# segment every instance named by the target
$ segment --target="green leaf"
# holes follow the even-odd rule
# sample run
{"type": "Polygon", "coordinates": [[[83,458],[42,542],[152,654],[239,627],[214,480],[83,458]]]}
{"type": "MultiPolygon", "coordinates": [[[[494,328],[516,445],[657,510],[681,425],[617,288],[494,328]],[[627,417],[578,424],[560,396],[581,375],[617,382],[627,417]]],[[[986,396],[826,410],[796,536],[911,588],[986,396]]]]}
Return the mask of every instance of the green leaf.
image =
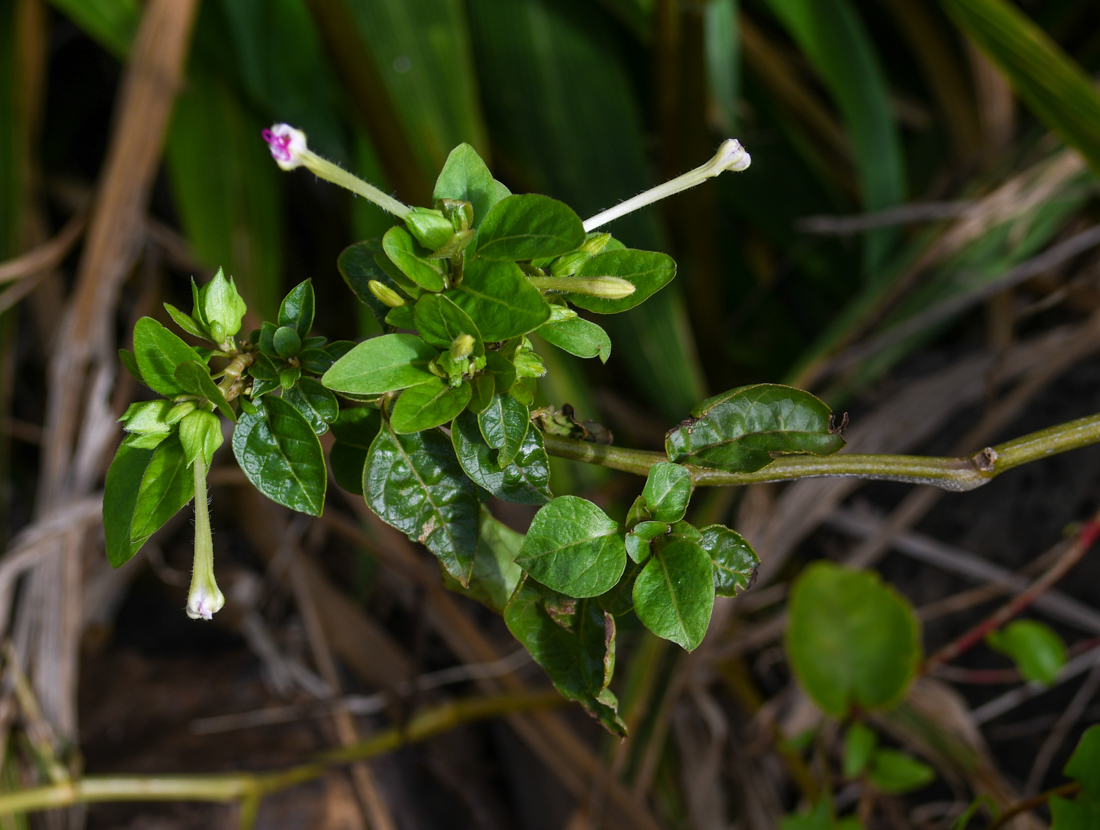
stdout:
{"type": "Polygon", "coordinates": [[[163,305],[168,312],[173,321],[185,332],[199,339],[210,340],[209,334],[200,327],[193,318],[169,303],[165,302],[163,305]]]}
{"type": "Polygon", "coordinates": [[[470,378],[471,392],[471,400],[468,406],[468,410],[476,415],[482,412],[491,402],[495,388],[495,375],[489,372],[481,372],[470,378]]]}
{"type": "Polygon", "coordinates": [[[724,526],[715,524],[702,529],[702,537],[699,544],[711,559],[714,566],[715,590],[717,596],[732,597],[749,588],[754,580],[759,563],[759,559],[747,541],[738,533],[724,526]]]}
{"type": "Polygon", "coordinates": [[[120,347],[118,351],[119,360],[127,371],[134,379],[140,383],[144,383],[137,362],[135,354],[131,351],[120,347]]]}
{"type": "Polygon", "coordinates": [[[278,326],[283,327],[289,327],[294,330],[301,339],[306,338],[313,324],[315,312],[315,298],[311,280],[307,279],[293,288],[282,301],[278,313],[278,326]]]}
{"type": "Polygon", "coordinates": [[[187,466],[191,465],[201,456],[205,466],[208,470],[214,454],[224,441],[219,420],[213,413],[205,409],[195,409],[188,413],[179,423],[179,437],[187,466]]]}
{"type": "Polygon", "coordinates": [[[786,816],[780,821],[779,830],[838,830],[834,825],[831,807],[831,800],[827,797],[819,801],[811,811],[786,816]]]}
{"type": "Polygon", "coordinates": [[[533,519],[517,562],[532,577],[553,590],[578,598],[598,596],[611,588],[623,573],[626,562],[625,546],[617,524],[595,505],[584,499],[573,496],[563,496],[554,499],[540,509],[533,519]]]}
{"type": "Polygon", "coordinates": [[[221,413],[231,421],[237,421],[236,414],[222,392],[210,375],[208,367],[203,363],[189,361],[178,365],[175,371],[175,379],[185,390],[191,394],[197,395],[215,405],[221,413]]]}
{"type": "Polygon", "coordinates": [[[293,357],[297,356],[301,348],[301,339],[295,328],[288,326],[280,326],[274,332],[272,338],[272,344],[279,357],[288,360],[293,357]]]}
{"type": "Polygon", "coordinates": [[[388,334],[361,342],[332,365],[322,378],[323,384],[332,391],[367,396],[398,390],[437,379],[428,369],[428,364],[438,356],[438,352],[418,336],[407,334],[388,334]]]}
{"type": "Polygon", "coordinates": [[[876,752],[871,762],[868,777],[877,789],[890,794],[902,794],[923,788],[936,779],[936,773],[932,767],[906,754],[892,750],[884,749],[876,752]]]}
{"type": "Polygon", "coordinates": [[[141,20],[141,7],[136,0],[104,0],[94,3],[88,3],[83,0],[51,0],[51,4],[69,18],[87,34],[108,50],[115,57],[121,59],[126,57],[141,20]]]}
{"type": "Polygon", "coordinates": [[[640,621],[656,635],[672,641],[691,651],[702,642],[709,624],[715,596],[713,567],[709,558],[699,545],[686,539],[675,539],[658,545],[637,577],[633,590],[634,609],[640,621]]]}
{"type": "Polygon", "coordinates": [[[1045,624],[1031,620],[1015,620],[1002,629],[991,632],[985,639],[990,647],[1011,657],[1026,680],[1039,682],[1049,686],[1054,683],[1066,662],[1067,650],[1064,641],[1055,631],[1045,624]]]}
{"type": "Polygon", "coordinates": [[[417,432],[448,423],[457,415],[464,410],[471,397],[471,390],[469,384],[464,382],[454,388],[439,378],[433,378],[431,381],[406,389],[398,399],[391,414],[390,422],[394,431],[403,434],[417,432]]]}
{"type": "Polygon", "coordinates": [[[775,384],[760,384],[735,389],[706,400],[692,411],[692,418],[667,433],[665,444],[667,454],[672,461],[739,472],[753,472],[766,466],[778,455],[797,453],[824,455],[833,454],[844,446],[844,438],[831,430],[831,412],[825,404],[807,392],[775,384]]]}
{"type": "Polygon", "coordinates": [[[450,442],[438,429],[401,436],[384,425],[369,450],[363,474],[363,492],[367,505],[384,521],[404,533],[411,539],[427,546],[440,560],[448,572],[465,586],[469,583],[479,538],[480,504],[475,485],[462,471],[450,442]]]}
{"type": "Polygon", "coordinates": [[[530,415],[528,407],[509,395],[494,394],[488,406],[478,415],[478,422],[481,433],[490,447],[499,451],[497,462],[501,468],[511,464],[519,451],[530,428],[530,415]]]}
{"type": "Polygon", "coordinates": [[[491,351],[486,353],[486,369],[491,373],[494,383],[494,388],[497,394],[507,394],[517,381],[517,371],[513,362],[500,351],[491,351]]]}
{"type": "Polygon", "coordinates": [[[878,737],[876,732],[861,722],[855,722],[848,728],[845,738],[843,761],[843,776],[852,779],[860,775],[867,767],[878,744],[878,737]]]}
{"type": "Polygon", "coordinates": [[[602,363],[606,363],[611,353],[611,340],[605,331],[598,325],[580,317],[575,317],[561,322],[544,324],[537,332],[546,341],[572,355],[583,358],[599,357],[602,363]]]}
{"type": "Polygon", "coordinates": [[[954,21],[1007,77],[1018,95],[1046,125],[1085,157],[1095,173],[1100,174],[1100,97],[1089,76],[1051,37],[1013,5],[1001,0],[942,0],[942,5],[954,21]]]}
{"type": "Polygon", "coordinates": [[[398,290],[399,286],[376,261],[376,254],[381,251],[380,244],[376,239],[353,244],[342,251],[337,260],[337,267],[346,284],[359,301],[369,307],[377,320],[381,324],[391,309],[375,297],[369,289],[369,282],[376,279],[392,290],[398,290]]]}
{"type": "Polygon", "coordinates": [[[588,279],[604,276],[612,276],[622,278],[635,285],[635,291],[626,297],[619,299],[606,299],[585,294],[565,292],[563,296],[571,303],[583,309],[602,314],[612,314],[626,311],[638,306],[670,282],[676,274],[676,263],[667,254],[647,251],[623,249],[605,251],[586,261],[574,276],[579,279],[588,279]]]}
{"type": "Polygon", "coordinates": [[[448,285],[439,260],[431,260],[426,257],[431,253],[420,246],[404,228],[394,226],[384,235],[382,243],[385,253],[403,274],[426,291],[435,292],[443,291],[448,285]]]}
{"type": "Polygon", "coordinates": [[[462,143],[452,150],[435,184],[433,202],[442,199],[450,199],[471,202],[474,212],[473,229],[479,229],[490,209],[507,196],[511,195],[509,190],[494,178],[482,159],[468,143],[462,143]]]}
{"type": "Polygon", "coordinates": [[[651,552],[650,542],[668,533],[671,528],[666,522],[645,520],[635,524],[625,538],[625,543],[628,554],[633,561],[640,564],[646,560],[651,552]]]}
{"type": "Polygon", "coordinates": [[[693,487],[691,476],[687,469],[681,465],[665,462],[660,462],[650,467],[642,494],[651,518],[656,521],[668,523],[677,522],[684,518],[693,487]]]}
{"type": "Polygon", "coordinates": [[[558,256],[574,250],[584,243],[586,236],[581,220],[567,205],[540,194],[523,194],[506,197],[493,206],[478,230],[476,256],[483,259],[505,262],[558,256]]]}
{"type": "Polygon", "coordinates": [[[473,356],[480,357],[485,353],[482,336],[477,326],[468,314],[447,297],[439,294],[427,294],[418,300],[413,310],[415,326],[420,336],[429,344],[441,350],[450,349],[455,339],[464,334],[472,336],[474,340],[473,356]]]}
{"type": "Polygon", "coordinates": [[[355,407],[342,410],[336,420],[332,422],[331,429],[335,439],[330,450],[329,460],[334,477],[339,485],[349,491],[362,496],[363,471],[370,446],[378,434],[381,424],[379,411],[368,407],[355,407]]]}
{"type": "Polygon", "coordinates": [[[339,414],[339,405],[335,395],[315,379],[303,377],[293,386],[283,391],[282,399],[290,404],[302,414],[310,424],[315,434],[320,435],[328,431],[329,424],[335,420],[339,414]]]}
{"type": "Polygon", "coordinates": [[[309,421],[291,404],[277,397],[269,396],[257,403],[257,414],[241,416],[234,431],[232,441],[233,451],[242,470],[255,487],[268,498],[293,510],[315,516],[321,516],[327,484],[326,468],[320,443],[309,421]]]}
{"type": "Polygon", "coordinates": [[[550,318],[550,307],[539,291],[527,281],[516,262],[494,262],[478,259],[466,265],[461,283],[446,295],[472,318],[486,342],[502,341],[525,334],[538,328],[550,318]]]}
{"type": "Polygon", "coordinates": [[[523,574],[522,569],[514,562],[523,540],[523,535],[512,530],[494,518],[487,508],[482,506],[480,532],[469,586],[465,589],[445,571],[444,579],[448,588],[483,603],[498,614],[502,614],[523,574]]]}
{"type": "Polygon", "coordinates": [[[790,618],[785,643],[791,666],[802,687],[824,712],[840,719],[855,705],[865,709],[884,709],[900,701],[915,676],[921,659],[920,628],[909,603],[874,573],[849,569],[818,561],[805,569],[792,588],[789,606],[790,618]]]}
{"type": "Polygon", "coordinates": [[[173,428],[173,422],[167,420],[175,405],[172,401],[162,400],[139,402],[131,404],[119,420],[123,425],[124,430],[130,433],[146,434],[151,433],[170,433],[173,428]]]}
{"type": "Polygon", "coordinates": [[[1052,817],[1051,830],[1094,830],[1100,826],[1100,801],[1080,797],[1073,801],[1054,796],[1049,801],[1052,817]]]}
{"type": "Polygon", "coordinates": [[[1100,803],[1100,725],[1091,725],[1084,733],[1064,769],[1064,773],[1078,782],[1087,796],[1095,802],[1100,803]]]}
{"type": "Polygon", "coordinates": [[[177,336],[166,329],[157,321],[147,316],[137,320],[134,331],[134,352],[138,369],[145,385],[166,397],[173,397],[189,391],[176,379],[176,366],[187,363],[197,363],[205,372],[206,368],[193,349],[177,336]]]}
{"type": "Polygon", "coordinates": [[[149,538],[194,497],[194,481],[185,459],[183,449],[178,436],[172,435],[163,440],[155,449],[134,446],[134,438],[127,438],[120,447],[108,471],[105,486],[103,513],[107,555],[112,567],[119,567],[135,555],[149,538]]]}
{"type": "Polygon", "coordinates": [[[549,488],[549,460],[544,448],[542,434],[536,429],[530,429],[512,463],[503,467],[493,458],[495,454],[483,438],[475,414],[469,412],[458,415],[452,423],[451,436],[457,458],[470,479],[493,495],[505,501],[522,504],[541,505],[553,498],[549,488]]]}
{"type": "Polygon", "coordinates": [[[610,731],[620,735],[626,735],[626,726],[618,716],[618,701],[608,687],[613,673],[615,660],[615,621],[593,601],[577,601],[557,595],[528,578],[523,582],[505,610],[504,619],[510,631],[528,650],[536,662],[546,671],[558,692],[567,699],[579,702],[610,731]]]}

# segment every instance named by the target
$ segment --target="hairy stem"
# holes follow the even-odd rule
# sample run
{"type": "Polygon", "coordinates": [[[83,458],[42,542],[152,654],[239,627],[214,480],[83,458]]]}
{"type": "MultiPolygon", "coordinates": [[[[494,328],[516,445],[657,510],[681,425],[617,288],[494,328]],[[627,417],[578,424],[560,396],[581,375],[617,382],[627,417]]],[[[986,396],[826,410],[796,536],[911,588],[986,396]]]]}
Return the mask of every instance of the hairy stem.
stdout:
{"type": "MultiPolygon", "coordinates": [[[[965,491],[980,487],[1007,470],[1056,454],[1100,442],[1100,413],[1055,426],[959,458],[945,457],[849,453],[843,452],[828,456],[796,455],[780,456],[763,469],[750,473],[738,473],[686,465],[696,486],[730,486],[818,477],[851,477],[932,485],[946,490],[965,491]]],[[[669,460],[664,453],[597,444],[546,434],[545,448],[551,455],[595,464],[644,476],[655,463],[669,460]]]]}

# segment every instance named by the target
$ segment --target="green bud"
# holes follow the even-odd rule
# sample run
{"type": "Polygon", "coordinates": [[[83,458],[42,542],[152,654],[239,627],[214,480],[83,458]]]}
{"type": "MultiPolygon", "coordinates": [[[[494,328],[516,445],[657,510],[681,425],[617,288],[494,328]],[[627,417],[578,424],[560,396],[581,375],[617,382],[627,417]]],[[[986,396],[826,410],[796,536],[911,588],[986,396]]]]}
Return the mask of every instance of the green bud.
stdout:
{"type": "Polygon", "coordinates": [[[579,250],[562,256],[553,261],[550,268],[551,274],[556,277],[569,277],[576,273],[585,262],[593,256],[584,250],[579,250]]]}
{"type": "Polygon", "coordinates": [[[205,467],[209,467],[215,452],[222,443],[223,438],[218,417],[206,409],[195,409],[180,420],[179,435],[188,465],[200,459],[205,467]]]}
{"type": "Polygon", "coordinates": [[[195,543],[192,578],[187,603],[187,615],[192,619],[201,619],[210,620],[214,614],[224,606],[225,598],[217,585],[213,571],[213,558],[212,535],[209,518],[206,479],[208,467],[199,457],[193,465],[193,472],[195,488],[195,543]]]}
{"type": "Polygon", "coordinates": [[[429,258],[434,259],[450,258],[463,251],[476,236],[476,231],[468,229],[453,234],[446,244],[432,252],[429,258]]]}
{"type": "Polygon", "coordinates": [[[273,345],[277,354],[284,359],[288,359],[298,354],[301,349],[301,339],[296,330],[290,326],[280,326],[273,334],[273,345]]]}
{"type": "Polygon", "coordinates": [[[475,341],[471,335],[463,333],[454,339],[450,348],[450,355],[452,359],[457,362],[469,357],[473,352],[475,341]]]}
{"type": "Polygon", "coordinates": [[[182,420],[184,417],[196,408],[196,404],[192,401],[183,401],[176,404],[169,412],[166,418],[167,423],[171,424],[175,424],[182,420]]]}
{"type": "Polygon", "coordinates": [[[219,269],[215,277],[198,291],[197,318],[205,324],[215,342],[220,344],[240,330],[243,318],[247,308],[245,303],[237,291],[233,280],[224,278],[223,270],[219,269]]]}
{"type": "Polygon", "coordinates": [[[406,301],[395,291],[378,280],[369,280],[368,287],[371,293],[382,303],[391,308],[398,308],[406,305],[406,301]]]}
{"type": "Polygon", "coordinates": [[[467,201],[448,199],[441,199],[437,204],[443,215],[450,221],[455,232],[460,232],[468,230],[472,227],[474,219],[473,205],[467,201]]]}
{"type": "Polygon", "coordinates": [[[548,322],[552,324],[566,321],[578,317],[577,312],[571,308],[565,305],[551,304],[551,315],[548,322]]]}
{"type": "Polygon", "coordinates": [[[449,242],[455,231],[451,221],[447,219],[441,211],[415,207],[404,217],[407,229],[420,244],[432,251],[442,248],[449,242]]]}
{"type": "Polygon", "coordinates": [[[608,276],[588,278],[566,277],[547,277],[529,276],[528,279],[533,285],[541,290],[548,290],[587,295],[615,300],[624,298],[634,293],[636,287],[627,280],[618,277],[608,276]]]}
{"type": "Polygon", "coordinates": [[[612,237],[611,233],[604,232],[599,233],[590,233],[585,242],[581,246],[579,250],[587,253],[593,256],[602,252],[612,237]]]}

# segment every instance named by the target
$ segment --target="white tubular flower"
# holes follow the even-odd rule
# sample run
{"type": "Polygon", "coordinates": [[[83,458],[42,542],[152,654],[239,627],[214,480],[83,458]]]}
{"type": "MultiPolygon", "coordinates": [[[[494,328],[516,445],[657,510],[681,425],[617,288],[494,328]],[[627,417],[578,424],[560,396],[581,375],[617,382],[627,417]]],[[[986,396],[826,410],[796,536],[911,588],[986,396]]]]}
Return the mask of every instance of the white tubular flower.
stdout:
{"type": "Polygon", "coordinates": [[[313,152],[308,147],[304,132],[281,122],[262,132],[263,137],[268,144],[273,157],[280,168],[287,171],[304,166],[319,177],[345,188],[367,199],[386,211],[403,219],[411,212],[410,208],[394,198],[313,152]]]}
{"type": "Polygon", "coordinates": [[[626,214],[695,186],[727,170],[737,172],[745,170],[750,166],[751,158],[736,139],[728,139],[721,145],[713,158],[705,164],[652,189],[644,192],[590,218],[583,223],[584,230],[588,232],[626,214]]]}
{"type": "Polygon", "coordinates": [[[207,500],[206,476],[207,470],[204,459],[200,457],[194,461],[195,501],[195,548],[192,579],[187,602],[187,615],[192,619],[210,620],[214,614],[224,606],[225,599],[216,582],[213,570],[213,560],[212,537],[207,500]]]}

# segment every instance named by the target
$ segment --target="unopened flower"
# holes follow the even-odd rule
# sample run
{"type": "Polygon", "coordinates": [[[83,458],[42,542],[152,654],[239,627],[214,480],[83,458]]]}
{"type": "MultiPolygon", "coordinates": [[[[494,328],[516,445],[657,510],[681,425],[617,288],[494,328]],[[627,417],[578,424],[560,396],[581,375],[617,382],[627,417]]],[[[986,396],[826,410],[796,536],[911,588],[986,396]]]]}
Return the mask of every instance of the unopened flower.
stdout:
{"type": "Polygon", "coordinates": [[[590,218],[583,223],[584,229],[587,233],[609,222],[640,208],[695,186],[727,170],[736,172],[748,169],[752,159],[736,139],[727,139],[721,146],[713,158],[705,164],[652,189],[644,192],[590,218]]]}
{"type": "Polygon", "coordinates": [[[225,598],[217,585],[213,570],[213,556],[212,537],[207,500],[206,476],[207,467],[201,456],[194,461],[195,503],[195,547],[192,578],[187,603],[187,615],[192,619],[210,620],[214,614],[224,606],[225,598]]]}
{"type": "Polygon", "coordinates": [[[318,176],[362,196],[386,211],[403,219],[409,215],[411,209],[396,199],[313,152],[308,148],[305,133],[283,122],[263,131],[262,135],[269,145],[272,156],[281,169],[288,171],[303,166],[318,176]]]}
{"type": "Polygon", "coordinates": [[[537,288],[544,290],[562,291],[567,293],[582,294],[612,300],[624,299],[635,292],[637,286],[623,278],[611,276],[600,276],[588,278],[580,277],[550,277],[531,276],[527,279],[537,288]]]}

